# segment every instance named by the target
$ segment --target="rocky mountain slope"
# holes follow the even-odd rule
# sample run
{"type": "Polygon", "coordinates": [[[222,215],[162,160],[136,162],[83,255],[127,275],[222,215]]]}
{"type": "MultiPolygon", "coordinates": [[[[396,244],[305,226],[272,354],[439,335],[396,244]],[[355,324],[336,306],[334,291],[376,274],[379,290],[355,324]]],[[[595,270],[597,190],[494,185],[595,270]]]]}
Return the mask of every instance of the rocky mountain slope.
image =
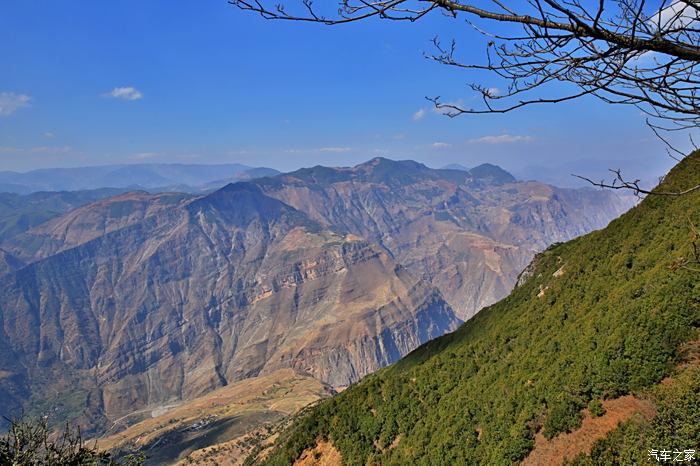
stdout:
{"type": "Polygon", "coordinates": [[[155,195],[144,192],[129,192],[106,198],[74,209],[64,215],[53,218],[24,232],[10,238],[1,243],[5,249],[27,262],[33,262],[85,243],[101,236],[137,223],[162,211],[176,209],[192,199],[188,194],[168,193],[155,195]]]}
{"type": "Polygon", "coordinates": [[[265,193],[305,213],[320,224],[354,234],[379,245],[400,264],[439,289],[460,318],[465,321],[483,307],[503,298],[512,288],[518,275],[536,254],[550,244],[565,241],[604,226],[634,205],[635,199],[606,191],[561,189],[535,182],[517,182],[509,173],[494,165],[484,164],[469,170],[435,170],[413,161],[395,161],[377,158],[353,168],[315,167],[272,178],[265,178],[255,181],[265,193]]]}
{"type": "Polygon", "coordinates": [[[38,192],[31,194],[23,195],[4,192],[0,192],[0,243],[32,228],[81,206],[94,202],[98,200],[123,193],[122,189],[101,189],[73,192],[38,192]]]}
{"type": "Polygon", "coordinates": [[[0,369],[0,412],[11,413],[22,407],[38,412],[54,410],[57,418],[79,417],[94,428],[134,411],[200,395],[216,387],[283,368],[292,368],[335,386],[346,385],[394,361],[422,343],[455,328],[458,321],[437,290],[404,271],[385,252],[362,240],[329,232],[293,208],[263,194],[255,185],[239,183],[181,205],[153,195],[147,203],[140,194],[137,205],[149,208],[123,210],[124,196],[102,202],[87,211],[128,212],[126,216],[113,216],[116,229],[90,215],[68,216],[52,224],[69,249],[48,241],[51,249],[37,248],[38,259],[19,270],[0,277],[0,369]],[[80,225],[97,224],[102,236],[87,234],[80,225]]]}
{"type": "Polygon", "coordinates": [[[192,398],[240,380],[287,368],[335,387],[344,387],[395,361],[423,343],[452,330],[481,306],[505,295],[530,257],[547,245],[603,225],[630,203],[606,192],[561,190],[537,183],[517,183],[510,174],[490,164],[467,171],[433,170],[417,163],[376,159],[353,168],[312,168],[281,176],[234,184],[207,195],[128,193],[97,201],[32,228],[1,243],[3,257],[0,290],[0,412],[13,413],[23,407],[39,414],[52,410],[56,419],[77,418],[97,431],[134,411],[147,411],[192,398]]]}
{"type": "MultiPolygon", "coordinates": [[[[605,416],[605,406],[653,404],[634,417],[632,410],[617,409],[615,422],[625,422],[587,450],[560,449],[559,463],[576,455],[576,464],[647,464],[649,449],[692,450],[700,442],[699,419],[700,368],[696,342],[700,337],[700,260],[695,252],[698,240],[695,225],[700,225],[700,190],[683,196],[652,196],[604,229],[550,248],[538,255],[509,297],[482,311],[455,332],[427,343],[394,365],[373,374],[299,418],[280,439],[275,450],[261,462],[268,465],[290,464],[314,454],[340,455],[345,465],[384,464],[515,464],[527,458],[536,443],[541,444],[569,431],[575,439],[585,416],[605,416]],[[648,401],[630,403],[629,393],[648,401]]],[[[700,151],[686,158],[667,176],[659,191],[675,192],[700,184],[700,151]]],[[[594,422],[587,421],[582,428],[592,431],[594,422]]]]}
{"type": "Polygon", "coordinates": [[[24,262],[7,251],[0,249],[0,275],[17,270],[23,266],[24,262]]]}

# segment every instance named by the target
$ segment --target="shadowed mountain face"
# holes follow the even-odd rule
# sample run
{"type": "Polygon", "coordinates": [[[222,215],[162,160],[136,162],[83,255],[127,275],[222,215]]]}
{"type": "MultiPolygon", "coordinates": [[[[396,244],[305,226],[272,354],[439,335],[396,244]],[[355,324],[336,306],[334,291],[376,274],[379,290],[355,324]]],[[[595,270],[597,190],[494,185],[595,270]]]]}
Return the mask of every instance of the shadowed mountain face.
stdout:
{"type": "Polygon", "coordinates": [[[51,406],[61,418],[79,417],[97,427],[133,411],[190,398],[231,382],[283,368],[293,368],[335,386],[344,386],[394,361],[422,343],[456,328],[458,320],[437,289],[404,271],[384,251],[360,239],[332,233],[292,207],[263,194],[256,185],[238,183],[196,200],[139,194],[118,196],[72,213],[29,234],[39,246],[23,254],[35,262],[0,278],[0,369],[0,412],[15,412],[21,406],[39,411],[51,406]]]}
{"type": "Polygon", "coordinates": [[[288,367],[333,386],[345,386],[407,354],[422,343],[448,332],[484,305],[505,296],[533,254],[546,246],[602,226],[631,204],[607,192],[563,190],[537,183],[519,183],[497,166],[480,166],[470,171],[430,169],[418,163],[376,159],[353,168],[310,168],[286,175],[229,185],[209,195],[128,193],[98,201],[41,224],[0,244],[0,413],[13,413],[22,407],[38,414],[52,409],[58,419],[79,418],[97,430],[134,411],[147,412],[171,403],[189,399],[230,383],[288,367]]]}
{"type": "Polygon", "coordinates": [[[503,298],[512,288],[518,275],[538,251],[555,242],[561,242],[602,227],[631,207],[635,201],[607,191],[561,189],[535,182],[515,182],[513,176],[496,166],[485,164],[469,170],[434,170],[412,161],[397,162],[379,158],[353,168],[339,169],[315,167],[272,178],[254,181],[268,194],[306,213],[320,224],[354,234],[379,245],[401,265],[439,289],[461,319],[466,320],[483,307],[503,298]]]}

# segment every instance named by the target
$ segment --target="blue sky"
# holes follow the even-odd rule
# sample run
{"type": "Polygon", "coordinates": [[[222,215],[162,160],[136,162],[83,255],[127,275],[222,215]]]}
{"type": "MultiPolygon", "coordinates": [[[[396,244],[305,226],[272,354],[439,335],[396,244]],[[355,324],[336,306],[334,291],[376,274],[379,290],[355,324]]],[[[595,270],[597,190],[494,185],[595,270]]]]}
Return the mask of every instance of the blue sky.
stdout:
{"type": "Polygon", "coordinates": [[[266,21],[227,4],[225,0],[120,1],[107,3],[83,0],[5,1],[0,4],[0,55],[3,63],[0,78],[0,170],[26,170],[46,167],[149,162],[219,163],[237,162],[286,170],[312,165],[352,165],[379,155],[397,159],[414,159],[435,167],[454,162],[469,166],[484,162],[497,163],[523,177],[535,177],[566,184],[572,171],[600,179],[608,168],[625,168],[630,175],[646,179],[662,174],[671,164],[661,145],[646,128],[638,109],[606,105],[593,99],[529,108],[504,115],[471,115],[450,119],[434,112],[424,97],[440,95],[446,100],[476,105],[476,96],[466,84],[473,81],[496,87],[503,85],[487,75],[475,75],[442,66],[423,58],[437,33],[445,40],[456,38],[464,61],[482,61],[485,40],[463,22],[436,15],[414,24],[376,20],[339,27],[266,21]]]}

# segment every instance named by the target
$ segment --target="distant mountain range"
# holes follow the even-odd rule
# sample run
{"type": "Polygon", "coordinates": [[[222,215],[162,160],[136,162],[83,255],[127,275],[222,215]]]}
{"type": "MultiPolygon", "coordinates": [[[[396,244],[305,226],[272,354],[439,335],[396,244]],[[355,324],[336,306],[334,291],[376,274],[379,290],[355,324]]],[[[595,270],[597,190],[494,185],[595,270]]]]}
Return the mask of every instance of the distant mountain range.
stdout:
{"type": "Polygon", "coordinates": [[[399,162],[378,158],[352,168],[313,167],[291,173],[230,184],[209,194],[128,192],[86,203],[92,193],[68,199],[63,196],[38,201],[41,210],[49,203],[80,206],[35,225],[8,233],[0,244],[0,413],[11,414],[23,409],[36,414],[51,412],[54,419],[79,419],[89,431],[98,432],[138,411],[143,416],[234,382],[288,368],[340,389],[395,361],[423,343],[452,330],[482,307],[504,297],[535,253],[553,244],[604,226],[633,204],[632,200],[607,191],[561,189],[534,182],[520,182],[498,167],[486,164],[469,170],[434,170],[412,161],[399,162]]]}
{"type": "Polygon", "coordinates": [[[231,182],[278,174],[279,172],[270,168],[254,167],[238,164],[206,165],[187,164],[133,164],[129,165],[112,165],[91,167],[42,169],[23,173],[7,171],[0,172],[0,192],[5,192],[25,194],[40,191],[67,191],[90,190],[105,188],[122,188],[167,191],[203,191],[219,188],[231,182]]]}

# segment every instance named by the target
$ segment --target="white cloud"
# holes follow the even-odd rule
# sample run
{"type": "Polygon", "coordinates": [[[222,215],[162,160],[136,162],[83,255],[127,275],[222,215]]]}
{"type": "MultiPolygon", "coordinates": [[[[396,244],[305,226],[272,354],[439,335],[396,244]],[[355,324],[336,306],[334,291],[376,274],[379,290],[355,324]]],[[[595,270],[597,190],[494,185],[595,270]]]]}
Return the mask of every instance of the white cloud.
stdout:
{"type": "Polygon", "coordinates": [[[116,87],[105,95],[109,97],[122,99],[132,101],[142,99],[143,95],[140,91],[133,87],[116,87]]]}
{"type": "Polygon", "coordinates": [[[422,108],[421,108],[413,114],[413,117],[412,117],[414,121],[418,121],[423,120],[427,113],[426,109],[422,108]]]}
{"type": "Polygon", "coordinates": [[[52,139],[56,137],[55,133],[51,132],[44,132],[42,136],[47,139],[52,139]]]}
{"type": "Polygon", "coordinates": [[[443,142],[434,142],[431,146],[435,149],[447,149],[452,147],[452,144],[447,143],[443,142]]]}
{"type": "Polygon", "coordinates": [[[533,138],[530,136],[522,136],[506,134],[500,135],[489,135],[474,139],[471,139],[467,142],[474,143],[494,144],[515,143],[521,142],[525,143],[532,142],[533,138]]]}
{"type": "Polygon", "coordinates": [[[490,96],[496,96],[500,95],[501,92],[499,88],[497,87],[490,87],[492,88],[488,88],[487,91],[488,92],[490,96]]]}
{"type": "Polygon", "coordinates": [[[647,65],[658,63],[663,56],[661,53],[653,51],[646,51],[632,57],[630,62],[641,66],[649,66],[647,65]]]}
{"type": "Polygon", "coordinates": [[[349,152],[353,149],[352,148],[346,147],[324,147],[318,149],[318,152],[327,153],[342,153],[349,152]]]}
{"type": "Polygon", "coordinates": [[[688,27],[698,21],[698,14],[695,6],[689,5],[681,1],[675,1],[670,5],[660,10],[649,18],[647,24],[654,30],[666,31],[670,29],[679,29],[688,27]]]}
{"type": "Polygon", "coordinates": [[[0,117],[6,117],[11,115],[19,109],[21,108],[28,107],[32,97],[22,94],[18,94],[11,92],[0,92],[0,117]]]}

